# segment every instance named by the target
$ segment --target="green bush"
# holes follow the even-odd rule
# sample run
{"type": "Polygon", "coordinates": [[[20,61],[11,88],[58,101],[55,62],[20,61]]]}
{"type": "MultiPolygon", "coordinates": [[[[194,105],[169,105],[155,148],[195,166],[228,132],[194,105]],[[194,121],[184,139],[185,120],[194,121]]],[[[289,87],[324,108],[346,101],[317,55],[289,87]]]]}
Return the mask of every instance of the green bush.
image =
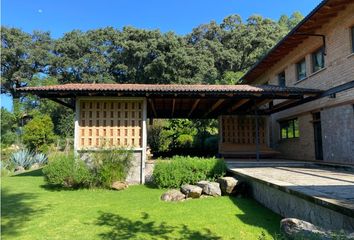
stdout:
{"type": "Polygon", "coordinates": [[[97,152],[93,154],[95,175],[94,179],[95,185],[110,188],[112,183],[115,181],[125,181],[130,168],[131,168],[133,158],[134,158],[132,151],[126,150],[114,149],[116,150],[105,150],[97,152]]]}
{"type": "Polygon", "coordinates": [[[50,160],[48,164],[43,168],[43,172],[46,180],[49,184],[60,185],[64,187],[70,188],[87,187],[91,185],[93,180],[92,178],[92,174],[86,163],[79,159],[75,159],[73,153],[68,155],[59,155],[50,160]]]}
{"type": "Polygon", "coordinates": [[[191,135],[186,134],[182,134],[177,137],[176,142],[177,147],[182,148],[191,148],[193,144],[194,137],[191,135]]]}
{"type": "Polygon", "coordinates": [[[50,144],[54,142],[55,136],[53,131],[54,127],[53,123],[51,119],[48,115],[40,115],[36,116],[24,126],[23,131],[23,140],[27,147],[32,150],[45,152],[48,151],[49,145],[50,144]]]}
{"type": "Polygon", "coordinates": [[[214,180],[226,173],[226,167],[225,162],[221,159],[211,158],[183,157],[179,156],[175,156],[170,160],[158,160],[155,166],[153,173],[153,178],[156,185],[160,188],[174,188],[179,187],[184,184],[194,184],[201,180],[214,180]]]}

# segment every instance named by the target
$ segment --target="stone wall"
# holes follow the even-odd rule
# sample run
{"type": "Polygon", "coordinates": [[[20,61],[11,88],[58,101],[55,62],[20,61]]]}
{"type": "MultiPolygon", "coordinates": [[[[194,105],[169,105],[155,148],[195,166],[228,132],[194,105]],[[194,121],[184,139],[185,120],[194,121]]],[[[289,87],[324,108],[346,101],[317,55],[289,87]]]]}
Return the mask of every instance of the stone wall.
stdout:
{"type": "Polygon", "coordinates": [[[324,160],[329,161],[334,161],[346,163],[350,163],[354,164],[354,105],[345,105],[342,106],[325,109],[321,112],[322,137],[323,141],[323,154],[324,160]]]}
{"type": "Polygon", "coordinates": [[[248,181],[252,188],[252,192],[253,198],[266,207],[286,218],[296,218],[307,221],[324,228],[339,231],[337,230],[344,229],[350,231],[354,231],[354,219],[348,216],[316,204],[296,196],[255,181],[248,181]]]}
{"type": "Polygon", "coordinates": [[[132,164],[132,166],[126,180],[129,184],[137,184],[144,183],[144,171],[145,167],[142,164],[142,151],[140,150],[135,150],[134,153],[134,160],[132,164]]]}

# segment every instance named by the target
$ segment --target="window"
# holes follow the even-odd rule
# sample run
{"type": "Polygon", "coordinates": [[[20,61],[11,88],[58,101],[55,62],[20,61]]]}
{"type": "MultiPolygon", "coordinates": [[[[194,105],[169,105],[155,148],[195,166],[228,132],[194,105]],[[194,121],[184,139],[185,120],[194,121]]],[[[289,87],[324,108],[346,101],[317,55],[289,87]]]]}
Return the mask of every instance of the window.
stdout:
{"type": "Polygon", "coordinates": [[[278,74],[278,85],[282,87],[285,87],[286,85],[285,77],[285,73],[284,71],[278,74]]]}
{"type": "Polygon", "coordinates": [[[312,54],[312,71],[315,72],[323,68],[324,68],[324,49],[323,47],[321,48],[312,54]]]}
{"type": "Polygon", "coordinates": [[[351,28],[351,35],[352,49],[352,53],[354,53],[354,26],[352,27],[351,28]]]}
{"type": "Polygon", "coordinates": [[[302,80],[302,79],[306,78],[307,74],[306,76],[306,62],[304,58],[302,61],[301,59],[301,61],[297,63],[297,78],[298,80],[302,80]]]}
{"type": "Polygon", "coordinates": [[[287,139],[298,138],[299,136],[299,128],[298,119],[290,119],[292,120],[288,120],[280,122],[280,138],[283,139],[287,139]]]}

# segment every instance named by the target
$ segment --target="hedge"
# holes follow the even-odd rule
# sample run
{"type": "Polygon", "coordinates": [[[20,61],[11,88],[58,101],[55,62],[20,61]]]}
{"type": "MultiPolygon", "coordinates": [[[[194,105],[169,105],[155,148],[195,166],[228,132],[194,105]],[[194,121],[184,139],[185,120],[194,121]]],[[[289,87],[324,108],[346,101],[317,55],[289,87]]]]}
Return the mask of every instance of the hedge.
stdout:
{"type": "Polygon", "coordinates": [[[184,157],[180,156],[175,156],[168,160],[157,160],[153,173],[154,183],[160,188],[175,188],[179,187],[184,184],[194,184],[199,181],[204,180],[208,180],[212,181],[216,179],[221,176],[225,175],[226,171],[226,167],[225,163],[222,159],[212,158],[184,157]]]}

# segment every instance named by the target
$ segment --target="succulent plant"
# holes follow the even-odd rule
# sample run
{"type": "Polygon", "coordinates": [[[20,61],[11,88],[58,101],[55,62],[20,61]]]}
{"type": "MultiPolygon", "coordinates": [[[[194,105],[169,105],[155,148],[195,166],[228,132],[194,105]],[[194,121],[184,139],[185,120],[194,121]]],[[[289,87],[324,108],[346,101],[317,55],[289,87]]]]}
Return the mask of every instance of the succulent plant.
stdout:
{"type": "Polygon", "coordinates": [[[31,166],[32,163],[33,165],[34,156],[33,152],[29,150],[25,149],[18,151],[12,154],[11,159],[12,163],[13,162],[16,167],[18,166],[22,166],[23,168],[27,168],[31,166]]]}
{"type": "Polygon", "coordinates": [[[33,163],[38,163],[39,165],[43,165],[47,163],[48,161],[48,159],[46,155],[42,153],[38,153],[34,155],[34,159],[33,163]]]}

